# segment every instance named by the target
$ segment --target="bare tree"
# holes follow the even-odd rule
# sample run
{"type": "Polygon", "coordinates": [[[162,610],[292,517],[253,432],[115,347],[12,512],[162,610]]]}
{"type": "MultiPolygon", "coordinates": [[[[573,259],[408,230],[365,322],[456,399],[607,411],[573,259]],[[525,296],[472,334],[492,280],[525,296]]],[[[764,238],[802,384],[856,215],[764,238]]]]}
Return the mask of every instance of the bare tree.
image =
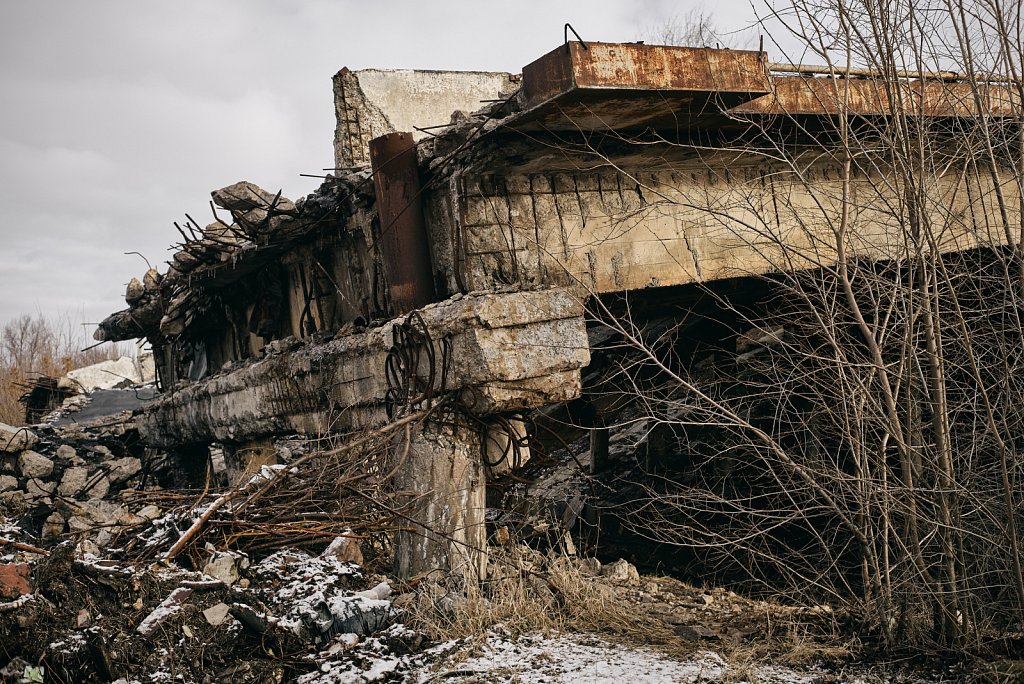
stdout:
{"type": "MultiPolygon", "coordinates": [[[[730,244],[729,251],[710,255],[692,249],[705,308],[688,305],[682,321],[667,326],[595,297],[593,313],[611,332],[616,366],[591,390],[616,410],[619,430],[642,428],[633,496],[613,510],[637,534],[688,550],[711,572],[805,600],[845,602],[888,644],[976,645],[1024,625],[1024,573],[1021,568],[1024,485],[1024,354],[1024,109],[1022,5],[1018,2],[794,0],[770,18],[786,27],[821,67],[778,66],[818,111],[788,111],[783,98],[767,109],[729,112],[743,134],[724,159],[718,148],[697,142],[636,140],[675,166],[656,173],[601,158],[639,198],[617,221],[621,233],[673,221],[697,245],[730,244]],[[741,297],[713,281],[726,274],[746,277],[752,294],[741,297]]],[[[705,15],[697,11],[684,27],[666,27],[665,42],[709,44],[705,15]]]]}
{"type": "Polygon", "coordinates": [[[41,375],[59,376],[73,369],[107,359],[114,359],[130,351],[122,345],[106,345],[89,349],[82,349],[84,341],[70,315],[66,314],[48,318],[40,314],[33,316],[25,314],[5,323],[0,331],[0,422],[17,425],[24,420],[24,408],[17,401],[24,390],[26,382],[41,375]]]}
{"type": "Polygon", "coordinates": [[[653,44],[676,46],[703,47],[727,47],[737,49],[749,49],[756,45],[756,37],[749,31],[734,27],[728,28],[720,26],[713,13],[703,4],[693,5],[686,13],[672,15],[659,24],[649,27],[643,36],[645,40],[653,44]]]}

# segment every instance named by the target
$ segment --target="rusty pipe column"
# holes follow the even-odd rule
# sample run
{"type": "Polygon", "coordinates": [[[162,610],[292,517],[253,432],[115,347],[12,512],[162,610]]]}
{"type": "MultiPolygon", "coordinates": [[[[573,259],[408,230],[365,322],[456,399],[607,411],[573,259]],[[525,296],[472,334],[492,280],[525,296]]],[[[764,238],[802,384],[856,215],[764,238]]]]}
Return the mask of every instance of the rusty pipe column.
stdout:
{"type": "Polygon", "coordinates": [[[411,133],[395,132],[371,140],[369,144],[372,171],[374,175],[377,210],[380,223],[380,247],[394,315],[400,315],[421,307],[436,300],[427,231],[424,217],[415,143],[411,133]]]}

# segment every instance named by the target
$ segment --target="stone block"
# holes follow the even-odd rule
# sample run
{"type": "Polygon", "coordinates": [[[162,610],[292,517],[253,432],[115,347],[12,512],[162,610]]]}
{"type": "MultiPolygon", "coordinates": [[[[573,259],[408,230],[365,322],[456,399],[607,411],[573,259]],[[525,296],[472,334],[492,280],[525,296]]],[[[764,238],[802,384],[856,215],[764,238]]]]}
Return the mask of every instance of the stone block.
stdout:
{"type": "Polygon", "coordinates": [[[42,455],[30,450],[26,450],[19,455],[18,460],[18,469],[22,476],[29,478],[47,478],[52,474],[54,467],[53,461],[42,455]]]}

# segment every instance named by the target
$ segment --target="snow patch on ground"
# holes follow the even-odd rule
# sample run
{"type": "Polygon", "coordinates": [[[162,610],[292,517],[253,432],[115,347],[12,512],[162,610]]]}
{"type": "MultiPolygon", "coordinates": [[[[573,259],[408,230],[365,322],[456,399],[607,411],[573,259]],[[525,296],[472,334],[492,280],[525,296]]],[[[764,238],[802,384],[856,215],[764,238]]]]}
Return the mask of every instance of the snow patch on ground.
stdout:
{"type": "MultiPolygon", "coordinates": [[[[527,682],[542,684],[573,684],[584,682],[595,684],[658,684],[666,682],[691,683],[724,681],[743,681],[717,653],[700,650],[687,659],[677,659],[652,649],[616,644],[594,636],[578,634],[543,635],[533,634],[513,639],[492,632],[482,644],[462,640],[443,643],[424,652],[398,657],[387,650],[388,635],[395,636],[405,628],[395,624],[385,633],[370,639],[338,659],[321,662],[319,671],[298,678],[299,684],[367,684],[373,682],[403,682],[411,684],[456,680],[462,684],[509,684],[527,682]]],[[[803,673],[782,667],[766,665],[753,668],[754,679],[761,684],[809,684],[821,680],[822,671],[803,673]]],[[[861,680],[849,679],[846,684],[863,684],[861,680]]]]}

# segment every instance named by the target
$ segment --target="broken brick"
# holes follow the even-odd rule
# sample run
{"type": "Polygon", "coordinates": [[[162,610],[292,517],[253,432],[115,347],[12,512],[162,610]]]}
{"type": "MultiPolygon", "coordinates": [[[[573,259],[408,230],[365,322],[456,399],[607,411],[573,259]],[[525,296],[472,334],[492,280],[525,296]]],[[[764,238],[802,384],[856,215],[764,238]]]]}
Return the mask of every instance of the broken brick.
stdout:
{"type": "Polygon", "coordinates": [[[4,564],[0,564],[0,597],[11,599],[16,598],[22,595],[31,593],[30,578],[30,566],[26,563],[8,563],[4,564]]]}

